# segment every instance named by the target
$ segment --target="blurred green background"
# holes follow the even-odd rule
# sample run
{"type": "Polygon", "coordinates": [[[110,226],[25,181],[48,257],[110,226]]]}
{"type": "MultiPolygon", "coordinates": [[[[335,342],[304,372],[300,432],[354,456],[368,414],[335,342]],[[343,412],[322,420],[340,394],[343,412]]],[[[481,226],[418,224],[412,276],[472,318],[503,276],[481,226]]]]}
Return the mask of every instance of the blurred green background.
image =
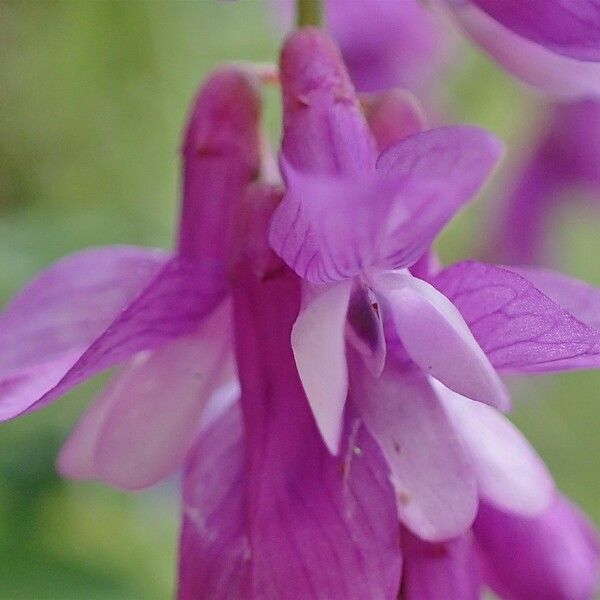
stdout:
{"type": "MultiPolygon", "coordinates": [[[[0,0],[0,299],[2,303],[35,273],[56,258],[83,247],[120,243],[169,247],[178,210],[178,145],[185,112],[200,80],[221,60],[275,61],[278,41],[263,1],[245,0],[234,4],[215,0],[122,2],[80,0],[44,2],[0,0]]],[[[48,409],[0,426],[0,600],[163,599],[172,595],[176,558],[178,497],[176,481],[132,496],[91,483],[72,483],[60,480],[54,470],[55,455],[70,428],[105,376],[85,385],[48,409]]],[[[600,452],[600,397],[600,373],[580,373],[532,379],[514,384],[515,419],[550,466],[560,486],[600,524],[600,474],[596,460],[600,452]]],[[[498,133],[513,148],[519,149],[536,124],[536,101],[471,48],[453,63],[446,89],[449,120],[480,124],[498,133]]],[[[600,240],[597,235],[600,214],[566,214],[560,232],[562,269],[600,285],[600,240]]],[[[439,248],[445,263],[475,254],[500,180],[488,188],[487,196],[459,217],[442,238],[439,248]]],[[[276,91],[269,94],[267,116],[273,135],[277,131],[276,91]]]]}

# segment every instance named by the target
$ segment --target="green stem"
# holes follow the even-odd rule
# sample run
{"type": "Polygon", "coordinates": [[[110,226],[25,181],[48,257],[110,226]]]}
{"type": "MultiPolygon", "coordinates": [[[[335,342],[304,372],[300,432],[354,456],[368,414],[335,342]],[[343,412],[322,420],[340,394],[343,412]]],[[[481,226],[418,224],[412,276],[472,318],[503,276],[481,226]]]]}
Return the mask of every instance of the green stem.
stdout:
{"type": "Polygon", "coordinates": [[[323,11],[322,0],[297,0],[296,7],[296,22],[298,28],[313,26],[318,27],[322,25],[323,19],[323,11]]]}

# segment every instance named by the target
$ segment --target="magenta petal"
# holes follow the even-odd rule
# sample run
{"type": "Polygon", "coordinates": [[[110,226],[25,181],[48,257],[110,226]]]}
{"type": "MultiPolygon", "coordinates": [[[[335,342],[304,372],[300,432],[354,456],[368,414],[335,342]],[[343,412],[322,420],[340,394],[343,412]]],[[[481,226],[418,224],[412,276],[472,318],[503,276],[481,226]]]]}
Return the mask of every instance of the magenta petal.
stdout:
{"type": "Polygon", "coordinates": [[[42,273],[27,286],[9,303],[0,317],[0,419],[11,418],[30,408],[38,399],[59,382],[61,378],[73,365],[86,349],[161,271],[169,257],[160,251],[129,247],[112,247],[85,251],[61,260],[42,273]]]}
{"type": "Polygon", "coordinates": [[[201,320],[223,297],[225,286],[222,272],[178,257],[165,261],[164,255],[144,250],[117,248],[83,253],[61,262],[42,275],[13,300],[0,320],[1,358],[3,378],[0,382],[1,418],[7,419],[34,408],[39,408],[89,377],[128,358],[138,351],[152,348],[196,328],[201,320]]]}
{"type": "Polygon", "coordinates": [[[485,581],[500,597],[512,600],[529,600],[535,598],[551,600],[592,600],[597,589],[600,560],[600,549],[597,532],[579,509],[563,498],[557,497],[551,507],[539,517],[527,519],[504,513],[482,503],[474,528],[482,562],[485,581]]]}
{"type": "Polygon", "coordinates": [[[510,407],[509,395],[498,375],[474,337],[460,313],[450,300],[428,283],[412,276],[407,272],[387,272],[378,276],[375,281],[376,289],[385,299],[402,345],[412,360],[427,374],[437,379],[453,390],[474,400],[506,410],[510,407]]]}
{"type": "Polygon", "coordinates": [[[531,267],[506,267],[522,276],[529,281],[539,290],[579,320],[592,327],[600,329],[600,289],[578,279],[548,269],[531,267]]]}
{"type": "Polygon", "coordinates": [[[321,292],[304,307],[295,322],[292,330],[291,341],[297,368],[305,392],[321,434],[328,448],[333,454],[337,454],[343,425],[343,411],[347,397],[348,381],[345,347],[345,324],[352,285],[351,281],[337,284],[321,292]]]}
{"type": "Polygon", "coordinates": [[[398,183],[394,194],[399,197],[380,223],[380,228],[386,228],[378,245],[377,267],[398,268],[412,265],[431,244],[437,235],[450,220],[475,194],[484,183],[502,154],[502,146],[498,139],[484,130],[470,126],[451,126],[428,130],[405,138],[382,153],[377,162],[377,172],[398,183]]]}
{"type": "Polygon", "coordinates": [[[472,2],[513,32],[547,48],[551,51],[583,61],[600,61],[600,2],[596,0],[526,0],[472,0],[472,2]]]}
{"type": "Polygon", "coordinates": [[[396,491],[399,515],[404,525],[420,537],[432,541],[445,540],[461,534],[470,527],[476,515],[478,498],[474,473],[460,441],[441,404],[426,378],[419,372],[399,369],[390,358],[380,378],[373,378],[356,360],[351,366],[351,393],[352,401],[370,433],[378,443],[388,463],[391,473],[390,477],[396,491]]]}
{"type": "Polygon", "coordinates": [[[458,19],[470,36],[507,70],[527,83],[547,93],[560,98],[574,98],[590,96],[597,96],[600,92],[600,64],[596,62],[586,62],[552,52],[546,48],[516,34],[507,29],[484,12],[470,3],[461,1],[453,4],[458,19]]]}
{"type": "Polygon", "coordinates": [[[315,29],[301,29],[290,36],[283,47],[280,64],[283,99],[283,129],[282,152],[284,159],[297,169],[313,173],[367,173],[373,170],[376,158],[375,145],[361,111],[357,96],[339,51],[335,44],[323,31],[315,29]]]}
{"type": "Polygon", "coordinates": [[[76,476],[83,471],[77,464],[83,459],[87,461],[91,445],[91,473],[83,476],[92,476],[122,489],[138,489],[152,485],[168,475],[181,465],[197,433],[204,408],[215,390],[235,376],[232,359],[230,306],[226,303],[207,318],[198,331],[165,344],[156,350],[136,356],[129,367],[123,370],[96,402],[100,406],[92,411],[92,416],[84,417],[62,451],[59,463],[62,472],[76,476]],[[99,416],[103,413],[103,422],[98,426],[99,416]]]}
{"type": "Polygon", "coordinates": [[[178,600],[234,600],[254,597],[249,593],[250,579],[250,550],[248,538],[246,503],[246,477],[242,415],[238,404],[230,409],[201,434],[191,453],[185,470],[183,493],[183,522],[180,540],[179,563],[178,600]]]}
{"type": "Polygon", "coordinates": [[[180,222],[179,253],[194,258],[222,262],[226,260],[232,237],[232,221],[236,203],[247,185],[257,176],[260,160],[259,123],[260,113],[260,95],[257,83],[247,69],[240,66],[225,66],[214,72],[202,87],[194,103],[189,118],[182,150],[183,160],[182,212],[180,222]]]}
{"type": "Polygon", "coordinates": [[[469,200],[482,184],[499,157],[501,147],[493,136],[477,128],[464,126],[441,128],[410,136],[393,146],[380,156],[377,174],[339,177],[308,174],[282,162],[287,187],[283,201],[277,209],[271,224],[270,241],[273,248],[296,273],[313,283],[324,284],[354,276],[368,267],[395,268],[410,266],[425,252],[439,232],[456,212],[469,200]]]}
{"type": "Polygon", "coordinates": [[[478,566],[471,533],[469,532],[453,540],[437,543],[427,543],[406,532],[403,537],[404,562],[401,597],[411,600],[439,600],[443,598],[452,598],[452,600],[479,600],[481,596],[481,577],[478,566]]]}
{"type": "Polygon", "coordinates": [[[514,372],[529,371],[550,371],[592,368],[600,365],[600,331],[583,323],[544,294],[525,278],[507,269],[475,262],[464,262],[452,266],[440,272],[432,281],[435,287],[451,300],[461,313],[476,339],[496,368],[514,372]]]}
{"type": "Polygon", "coordinates": [[[554,495],[554,482],[544,463],[522,434],[503,414],[492,408],[481,403],[473,402],[438,383],[434,387],[459,437],[465,445],[476,475],[480,497],[500,509],[526,516],[533,516],[547,509],[554,495]]]}

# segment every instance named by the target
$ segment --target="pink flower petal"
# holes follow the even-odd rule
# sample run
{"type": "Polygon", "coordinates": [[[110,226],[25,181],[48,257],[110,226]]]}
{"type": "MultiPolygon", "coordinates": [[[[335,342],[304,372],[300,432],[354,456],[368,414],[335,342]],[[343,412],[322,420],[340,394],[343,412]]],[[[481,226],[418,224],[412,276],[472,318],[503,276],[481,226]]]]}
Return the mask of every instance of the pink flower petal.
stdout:
{"type": "Polygon", "coordinates": [[[337,46],[323,31],[315,29],[302,29],[293,33],[287,40],[282,51],[280,65],[283,100],[283,129],[282,152],[284,159],[296,169],[315,174],[370,173],[374,168],[377,155],[375,145],[361,111],[357,96],[337,46]]]}
{"type": "Polygon", "coordinates": [[[600,330],[600,289],[585,282],[549,269],[532,267],[506,267],[522,276],[548,297],[585,324],[600,330]]]}
{"type": "Polygon", "coordinates": [[[476,128],[464,126],[435,129],[408,137],[386,151],[379,157],[377,174],[348,176],[314,175],[299,171],[284,161],[282,165],[287,186],[283,201],[276,210],[271,224],[270,241],[273,248],[295,272],[312,283],[323,284],[341,280],[356,275],[368,267],[395,268],[410,266],[425,252],[439,232],[456,212],[469,200],[482,184],[499,157],[500,145],[491,135],[476,128]]]}
{"type": "Polygon", "coordinates": [[[475,262],[464,262],[452,266],[440,272],[432,281],[435,287],[451,300],[461,313],[476,339],[496,368],[508,371],[523,372],[570,370],[596,367],[600,365],[600,331],[583,323],[543,293],[525,278],[507,269],[475,262]]]}
{"type": "Polygon", "coordinates": [[[329,450],[335,455],[338,451],[343,422],[343,411],[346,400],[348,384],[344,334],[352,281],[347,281],[336,285],[322,292],[301,311],[292,330],[291,341],[297,368],[305,392],[321,434],[329,450]]]}
{"type": "Polygon", "coordinates": [[[528,516],[533,516],[547,509],[554,495],[554,483],[546,466],[522,434],[506,417],[496,410],[481,403],[473,402],[434,381],[434,387],[459,437],[466,446],[476,474],[480,497],[502,510],[528,516]]]}
{"type": "Polygon", "coordinates": [[[228,304],[219,308],[205,320],[198,331],[165,344],[157,350],[138,355],[99,398],[91,416],[83,419],[61,453],[59,464],[63,473],[98,478],[111,485],[125,489],[138,489],[152,485],[168,475],[181,465],[197,433],[204,408],[214,390],[234,376],[231,351],[230,310],[228,304]],[[85,464],[89,462],[91,466],[87,474],[85,464]],[[82,467],[77,464],[82,460],[86,461],[82,467]]]}
{"type": "Polygon", "coordinates": [[[527,519],[502,512],[482,503],[474,528],[477,544],[482,562],[485,582],[501,597],[522,600],[541,598],[552,600],[588,600],[594,597],[597,589],[600,561],[600,549],[597,532],[580,510],[563,497],[557,497],[551,506],[541,516],[527,519]]]}
{"type": "Polygon", "coordinates": [[[224,296],[225,282],[221,271],[177,257],[166,260],[165,254],[146,250],[118,247],[84,252],[59,262],[37,278],[11,302],[0,319],[0,419],[8,419],[35,408],[39,408],[84,380],[104,369],[124,361],[138,351],[155,347],[166,341],[193,330],[201,320],[224,296]]]}
{"type": "Polygon", "coordinates": [[[390,477],[396,491],[399,516],[404,525],[421,538],[432,541],[446,540],[461,534],[470,527],[476,515],[478,498],[475,477],[462,445],[436,395],[424,376],[415,371],[401,369],[390,358],[380,378],[373,378],[358,361],[354,361],[351,370],[351,399],[367,428],[379,445],[388,463],[391,473],[390,477]]]}
{"type": "Polygon", "coordinates": [[[404,564],[402,585],[403,597],[412,600],[439,600],[450,596],[454,600],[481,600],[481,577],[478,567],[470,531],[454,540],[437,543],[427,543],[406,532],[403,537],[404,564]]]}
{"type": "Polygon", "coordinates": [[[472,0],[472,2],[496,20],[515,33],[545,47],[551,51],[583,61],[600,62],[600,2],[596,0],[528,0],[524,2],[520,0],[472,0]]]}
{"type": "Polygon", "coordinates": [[[509,396],[498,375],[474,337],[460,313],[450,300],[425,281],[415,278],[406,272],[388,272],[377,277],[375,287],[385,298],[391,312],[398,336],[411,359],[419,365],[423,371],[437,379],[453,390],[474,400],[507,410],[510,405],[509,396]]]}
{"type": "Polygon", "coordinates": [[[470,36],[507,70],[522,80],[544,92],[560,98],[575,98],[589,96],[597,96],[600,92],[600,64],[596,62],[585,62],[555,53],[508,30],[484,12],[467,2],[458,2],[453,5],[459,21],[470,36]]]}

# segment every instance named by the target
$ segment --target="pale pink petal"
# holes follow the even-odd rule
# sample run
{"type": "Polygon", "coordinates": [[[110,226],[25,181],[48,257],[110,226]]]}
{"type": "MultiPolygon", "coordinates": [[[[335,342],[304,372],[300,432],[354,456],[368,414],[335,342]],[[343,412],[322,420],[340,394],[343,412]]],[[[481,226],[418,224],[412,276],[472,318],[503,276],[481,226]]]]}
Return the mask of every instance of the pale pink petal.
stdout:
{"type": "Polygon", "coordinates": [[[544,463],[522,434],[506,417],[496,410],[483,404],[472,401],[450,390],[438,382],[434,382],[434,387],[458,435],[466,447],[475,471],[480,495],[484,500],[505,511],[516,513],[526,516],[533,516],[542,512],[549,506],[554,494],[554,482],[544,463]]]}
{"type": "Polygon", "coordinates": [[[292,329],[291,342],[299,375],[318,427],[328,448],[333,454],[337,454],[343,422],[343,413],[348,388],[344,333],[349,301],[352,288],[352,281],[346,281],[332,286],[319,294],[301,311],[292,329]]]}
{"type": "Polygon", "coordinates": [[[405,531],[403,537],[403,548],[404,562],[401,597],[410,600],[438,600],[451,597],[452,600],[480,600],[482,583],[472,539],[472,533],[468,532],[461,536],[452,540],[435,543],[425,542],[405,531]]]}
{"type": "Polygon", "coordinates": [[[165,344],[159,349],[142,353],[109,386],[97,401],[98,407],[93,412],[93,417],[83,418],[63,451],[60,460],[61,466],[77,465],[79,455],[85,458],[91,445],[91,475],[111,485],[126,489],[137,489],[154,484],[168,475],[181,465],[198,431],[203,410],[215,390],[233,377],[230,306],[226,303],[206,319],[197,332],[165,344]],[[98,427],[98,416],[103,416],[103,422],[98,427]]]}
{"type": "Polygon", "coordinates": [[[436,288],[451,300],[461,313],[476,339],[496,368],[508,371],[519,372],[571,370],[600,366],[600,331],[582,322],[543,293],[529,281],[511,270],[475,262],[463,262],[442,270],[432,281],[436,288]]]}
{"type": "Polygon", "coordinates": [[[582,61],[555,53],[550,50],[510,31],[481,10],[469,2],[457,2],[453,4],[459,21],[470,36],[507,70],[527,83],[555,97],[571,99],[588,96],[596,96],[600,94],[600,63],[582,61]]]}
{"type": "Polygon", "coordinates": [[[403,524],[421,538],[432,541],[446,540],[462,533],[469,528],[476,514],[478,501],[475,477],[463,446],[437,397],[426,378],[419,371],[402,369],[390,357],[385,369],[379,378],[375,378],[362,367],[359,359],[353,362],[351,372],[351,395],[352,401],[370,433],[378,443],[392,472],[390,476],[396,492],[399,515],[403,524]]]}
{"type": "Polygon", "coordinates": [[[413,277],[407,272],[386,272],[378,276],[375,283],[376,288],[386,299],[399,337],[407,353],[421,368],[423,372],[434,377],[453,390],[474,400],[495,406],[504,410],[509,408],[510,402],[507,391],[459,312],[449,299],[425,281],[413,277]]]}

